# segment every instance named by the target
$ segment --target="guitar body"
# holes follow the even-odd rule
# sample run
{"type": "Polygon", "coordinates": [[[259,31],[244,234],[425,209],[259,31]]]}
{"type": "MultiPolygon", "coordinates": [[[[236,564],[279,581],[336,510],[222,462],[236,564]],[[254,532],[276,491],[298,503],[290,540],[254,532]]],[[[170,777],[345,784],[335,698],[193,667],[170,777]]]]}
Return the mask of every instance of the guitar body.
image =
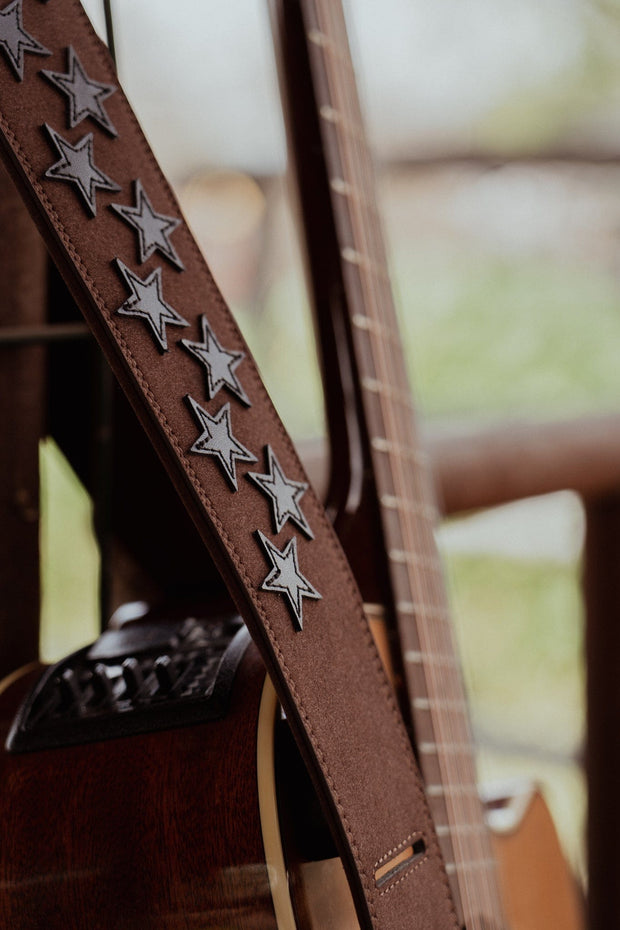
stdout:
{"type": "Polygon", "coordinates": [[[583,903],[580,898],[574,879],[565,861],[550,813],[540,792],[529,785],[503,801],[503,813],[511,808],[515,811],[508,824],[500,828],[493,828],[497,807],[493,804],[488,814],[490,823],[493,849],[497,864],[504,905],[511,930],[547,930],[554,927],[563,930],[580,930],[584,925],[583,903]]]}
{"type": "MultiPolygon", "coordinates": [[[[276,731],[283,728],[276,696],[255,648],[249,644],[236,670],[226,714],[218,720],[80,745],[13,753],[4,751],[0,759],[0,815],[2,819],[0,925],[22,930],[70,926],[86,930],[208,928],[231,930],[357,930],[358,924],[343,868],[332,852],[312,792],[289,740],[277,739],[276,731]]],[[[494,820],[501,805],[504,827],[494,831],[494,846],[510,930],[580,930],[580,905],[541,795],[531,791],[490,805],[494,820]]],[[[18,709],[42,675],[41,667],[13,675],[0,686],[0,732],[5,742],[18,709]]]]}
{"type": "MultiPolygon", "coordinates": [[[[258,713],[265,672],[254,646],[249,646],[238,668],[226,718],[196,725],[75,746],[20,753],[2,752],[0,759],[0,815],[2,824],[0,926],[19,930],[64,927],[104,930],[215,928],[222,930],[273,930],[275,924],[260,827],[256,771],[256,740],[258,713]]],[[[19,705],[41,672],[22,675],[0,695],[0,721],[3,743],[19,705]]]]}

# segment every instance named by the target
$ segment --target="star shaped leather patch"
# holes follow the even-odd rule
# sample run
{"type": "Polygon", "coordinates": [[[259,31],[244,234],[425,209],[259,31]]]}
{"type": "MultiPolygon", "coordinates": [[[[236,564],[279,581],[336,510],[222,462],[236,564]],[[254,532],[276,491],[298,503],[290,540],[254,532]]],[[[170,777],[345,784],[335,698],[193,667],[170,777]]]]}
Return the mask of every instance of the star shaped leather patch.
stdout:
{"type": "Polygon", "coordinates": [[[312,539],[313,534],[299,505],[299,501],[308,488],[308,483],[299,482],[286,478],[278,460],[270,446],[266,445],[266,449],[268,472],[264,474],[249,472],[246,476],[256,483],[261,490],[268,498],[271,504],[274,528],[275,533],[279,533],[287,520],[293,521],[304,533],[308,537],[312,539]]]}
{"type": "Polygon", "coordinates": [[[321,595],[303,575],[299,568],[297,548],[297,538],[293,537],[281,552],[263,533],[257,530],[257,535],[272,566],[271,570],[261,585],[262,590],[283,594],[292,613],[296,627],[301,631],[303,627],[303,598],[316,599],[321,599],[321,595]]]}
{"type": "Polygon", "coordinates": [[[64,73],[42,70],[41,73],[63,93],[67,96],[69,104],[69,125],[71,129],[87,117],[91,118],[112,135],[116,136],[117,132],[108,115],[103,105],[104,101],[118,89],[113,85],[98,82],[88,77],[74,49],[69,45],[68,50],[68,73],[64,73]]]}
{"type": "Polygon", "coordinates": [[[195,356],[205,369],[207,386],[207,396],[210,401],[221,388],[225,387],[247,406],[252,406],[235,372],[237,367],[246,355],[240,351],[228,351],[222,347],[209,325],[205,314],[200,317],[203,338],[202,342],[194,342],[187,340],[180,340],[181,345],[188,351],[195,356]]]}
{"type": "Polygon", "coordinates": [[[0,12],[0,46],[19,81],[23,81],[24,73],[24,52],[42,55],[48,55],[52,53],[23,28],[22,0],[14,0],[0,12]]]}
{"type": "Polygon", "coordinates": [[[93,133],[83,136],[74,147],[58,133],[46,124],[46,128],[61,158],[44,173],[46,177],[75,184],[78,191],[82,196],[88,209],[92,216],[96,216],[96,190],[101,189],[116,192],[120,191],[120,187],[103,172],[94,165],[93,158],[93,133]]]}
{"type": "Polygon", "coordinates": [[[213,418],[191,397],[187,394],[186,398],[203,432],[191,447],[191,451],[196,453],[215,456],[221,466],[227,479],[235,491],[237,490],[236,465],[237,461],[254,463],[258,460],[251,452],[235,439],[232,433],[230,407],[230,403],[225,404],[213,418]]]}
{"type": "Polygon", "coordinates": [[[168,351],[166,325],[187,326],[188,322],[170,305],[163,299],[162,280],[162,270],[159,266],[144,280],[134,273],[117,258],[116,264],[131,292],[131,296],[115,311],[119,314],[143,319],[149,327],[160,350],[168,351]]]}
{"type": "Polygon", "coordinates": [[[128,206],[117,204],[110,205],[122,218],[135,229],[138,235],[138,241],[140,262],[143,263],[157,250],[180,270],[184,270],[184,266],[170,240],[170,234],[180,225],[181,219],[158,213],[154,210],[140,180],[136,180],[134,184],[135,206],[128,206]]]}

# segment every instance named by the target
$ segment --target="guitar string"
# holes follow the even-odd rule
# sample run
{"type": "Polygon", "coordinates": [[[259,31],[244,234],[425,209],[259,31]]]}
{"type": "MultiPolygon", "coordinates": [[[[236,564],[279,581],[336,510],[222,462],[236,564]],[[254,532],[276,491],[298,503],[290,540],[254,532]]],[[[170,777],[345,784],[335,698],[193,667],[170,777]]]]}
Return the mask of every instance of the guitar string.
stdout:
{"type": "MultiPolygon", "coordinates": [[[[374,222],[369,226],[365,221],[361,228],[366,229],[370,228],[372,234],[370,242],[365,234],[362,238],[363,244],[362,256],[373,257],[373,264],[369,266],[366,261],[361,265],[360,274],[368,278],[370,272],[371,289],[375,298],[372,302],[376,306],[379,300],[389,307],[391,302],[385,299],[386,295],[377,294],[376,289],[378,276],[372,274],[374,266],[386,268],[386,264],[382,246],[382,241],[379,234],[378,224],[374,222]]],[[[359,157],[361,152],[360,142],[362,138],[361,132],[346,133],[346,125],[343,137],[345,141],[345,157],[362,168],[354,173],[359,176],[359,181],[353,185],[353,190],[371,190],[368,184],[368,173],[363,159],[359,157]],[[359,151],[354,154],[358,157],[352,159],[346,151],[346,141],[350,134],[352,136],[359,151]]],[[[460,751],[452,754],[457,763],[456,773],[453,765],[448,766],[450,772],[447,783],[449,794],[452,794],[452,786],[462,784],[475,786],[475,778],[468,778],[471,766],[467,764],[467,757],[465,757],[465,765],[462,764],[463,758],[460,751]]],[[[445,602],[445,592],[438,582],[438,571],[431,572],[430,591],[429,590],[428,577],[427,573],[423,573],[421,586],[424,591],[423,602],[435,604],[445,602]],[[431,601],[427,599],[431,594],[431,601]]],[[[459,809],[456,823],[460,826],[466,823],[471,823],[472,819],[469,809],[465,814],[462,803],[458,804],[458,799],[466,798],[466,808],[470,807],[472,803],[478,804],[477,799],[471,797],[473,792],[468,791],[464,792],[458,791],[456,800],[452,799],[455,808],[459,809]]],[[[487,850],[480,843],[480,837],[484,835],[480,829],[471,831],[466,831],[465,836],[472,836],[477,838],[480,849],[472,850],[467,858],[471,862],[483,862],[488,859],[487,850]]],[[[450,714],[448,718],[450,732],[450,745],[454,746],[469,745],[469,739],[457,739],[455,733],[455,719],[460,720],[461,724],[465,723],[466,731],[465,735],[469,737],[466,725],[466,720],[461,713],[456,717],[450,714]]],[[[356,100],[350,98],[355,96],[350,94],[344,102],[344,106],[337,100],[336,113],[341,113],[353,114],[353,127],[356,126],[356,100]]],[[[452,653],[452,643],[445,644],[447,627],[445,621],[441,625],[442,633],[438,641],[433,635],[433,647],[442,651],[438,654],[446,654],[447,645],[452,653]]],[[[404,372],[404,380],[401,376],[401,394],[409,390],[404,366],[396,367],[397,376],[404,372]]],[[[432,525],[425,520],[422,525],[422,529],[431,534],[431,548],[429,549],[427,540],[425,550],[434,552],[434,538],[432,534],[432,525]]],[[[407,545],[406,551],[414,553],[420,551],[420,540],[416,540],[415,548],[407,545]]],[[[353,83],[349,80],[342,80],[342,75],[341,80],[336,83],[345,88],[350,88],[353,83]]],[[[484,897],[490,902],[495,895],[491,895],[486,887],[484,897]]],[[[366,212],[372,211],[373,217],[377,212],[372,209],[372,205],[361,204],[366,207],[366,212]]],[[[456,832],[458,841],[462,841],[464,831],[458,830],[456,832]]],[[[342,53],[338,58],[338,62],[347,61],[342,53]]],[[[324,54],[326,68],[329,68],[329,58],[324,54]]],[[[356,219],[355,215],[352,211],[351,216],[354,226],[356,219]]],[[[480,819],[480,811],[476,810],[476,820],[480,819]]],[[[341,27],[338,31],[342,33],[344,28],[344,22],[342,22],[341,27]]],[[[357,123],[361,128],[361,114],[357,123]]],[[[440,613],[442,618],[446,612],[442,609],[440,613]]],[[[437,629],[437,624],[433,624],[431,630],[437,629]]],[[[407,566],[409,574],[413,567],[407,566]]],[[[471,889],[472,883],[468,881],[468,885],[471,889]]],[[[326,45],[326,49],[329,54],[330,49],[326,45]]],[[[378,399],[381,406],[381,395],[378,399]]],[[[440,561],[436,558],[437,567],[440,561]]],[[[372,332],[368,335],[372,340],[372,332]]],[[[384,419],[388,420],[384,411],[384,419]]],[[[439,735],[443,743],[443,735],[439,735]]],[[[380,362],[382,368],[386,365],[380,362]]],[[[460,842],[454,845],[464,845],[460,842]]],[[[397,431],[394,435],[401,435],[397,431]]],[[[423,494],[421,500],[426,499],[423,494]]],[[[361,239],[358,233],[358,242],[361,239]]],[[[367,221],[367,216],[362,218],[367,221]]],[[[421,583],[418,578],[418,586],[421,583]]],[[[413,432],[411,429],[406,432],[413,432]]],[[[338,36],[338,41],[342,37],[338,36]]],[[[368,281],[366,283],[368,291],[368,281]]],[[[423,479],[424,475],[419,475],[423,479]]],[[[325,30],[328,35],[329,31],[325,30]]]]}

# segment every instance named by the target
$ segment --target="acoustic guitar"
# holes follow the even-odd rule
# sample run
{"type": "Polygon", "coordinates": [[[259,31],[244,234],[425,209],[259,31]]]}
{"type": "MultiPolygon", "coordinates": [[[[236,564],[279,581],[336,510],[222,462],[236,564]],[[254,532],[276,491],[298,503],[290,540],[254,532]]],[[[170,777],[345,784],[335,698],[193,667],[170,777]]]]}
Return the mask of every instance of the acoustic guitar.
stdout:
{"type": "MultiPolygon", "coordinates": [[[[91,927],[344,928],[356,926],[356,916],[332,840],[262,663],[230,606],[194,605],[135,616],[109,630],[94,644],[47,670],[29,668],[4,681],[0,698],[0,724],[8,744],[0,765],[2,823],[0,919],[7,927],[91,927]]],[[[296,152],[325,370],[329,372],[330,424],[334,462],[328,505],[369,604],[368,609],[414,740],[461,921],[469,928],[575,927],[569,890],[543,888],[555,907],[552,918],[542,903],[527,925],[505,916],[492,849],[476,787],[472,744],[433,535],[434,505],[417,440],[373,198],[372,179],[340,9],[330,0],[275,5],[296,152]]],[[[424,847],[415,840],[375,871],[376,885],[393,880],[401,865],[424,855],[424,847]]],[[[536,823],[522,858],[546,847],[536,823]]]]}

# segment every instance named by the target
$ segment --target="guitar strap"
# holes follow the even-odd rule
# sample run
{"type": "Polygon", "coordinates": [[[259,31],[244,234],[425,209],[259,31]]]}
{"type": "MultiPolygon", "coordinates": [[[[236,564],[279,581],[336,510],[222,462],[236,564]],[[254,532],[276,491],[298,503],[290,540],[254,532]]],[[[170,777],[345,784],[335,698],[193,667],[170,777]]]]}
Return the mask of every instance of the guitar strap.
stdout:
{"type": "Polygon", "coordinates": [[[258,646],[335,831],[363,927],[441,930],[457,927],[445,872],[409,742],[365,620],[360,597],[338,542],[318,500],[308,486],[295,451],[269,399],[248,350],[181,215],[178,206],[119,87],[111,60],[77,0],[12,0],[0,9],[0,132],[3,157],[43,235],[48,248],[100,344],[206,544],[258,646]],[[391,869],[389,864],[401,852],[405,861],[391,869]]]}

